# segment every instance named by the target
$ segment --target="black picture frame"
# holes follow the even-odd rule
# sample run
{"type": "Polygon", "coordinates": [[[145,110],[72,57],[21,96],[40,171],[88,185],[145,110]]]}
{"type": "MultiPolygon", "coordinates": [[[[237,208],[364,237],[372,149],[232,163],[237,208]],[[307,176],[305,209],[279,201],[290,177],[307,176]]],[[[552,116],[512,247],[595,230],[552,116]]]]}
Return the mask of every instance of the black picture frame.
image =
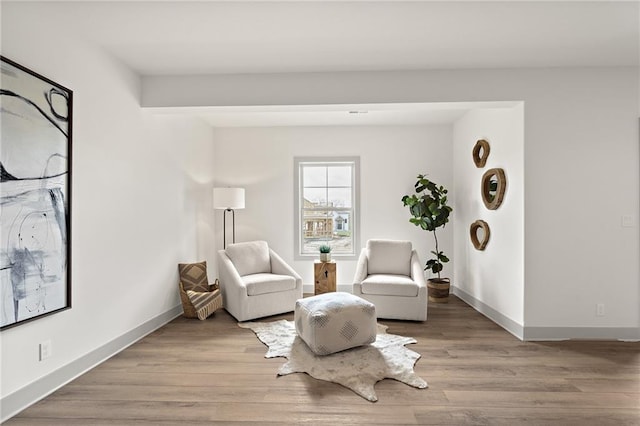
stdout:
{"type": "Polygon", "coordinates": [[[5,57],[0,55],[1,78],[0,83],[0,202],[2,206],[0,213],[0,331],[71,308],[72,293],[71,280],[71,214],[73,91],[5,57]]]}

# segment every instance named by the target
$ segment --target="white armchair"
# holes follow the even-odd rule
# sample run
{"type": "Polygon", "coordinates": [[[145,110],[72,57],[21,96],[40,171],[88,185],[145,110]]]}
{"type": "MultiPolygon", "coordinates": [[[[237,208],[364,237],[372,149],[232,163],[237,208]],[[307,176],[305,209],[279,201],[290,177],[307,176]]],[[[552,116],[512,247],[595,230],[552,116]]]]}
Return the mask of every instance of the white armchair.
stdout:
{"type": "Polygon", "coordinates": [[[368,240],[367,247],[362,250],[359,258],[353,285],[353,294],[371,302],[376,306],[377,318],[423,321],[427,320],[427,287],[422,266],[416,252],[409,241],[383,240],[368,240]]]}
{"type": "Polygon", "coordinates": [[[220,285],[225,309],[239,321],[245,321],[257,318],[294,311],[296,300],[303,297],[302,278],[271,249],[265,241],[254,241],[227,245],[227,249],[218,251],[218,267],[220,279],[220,285]]]}

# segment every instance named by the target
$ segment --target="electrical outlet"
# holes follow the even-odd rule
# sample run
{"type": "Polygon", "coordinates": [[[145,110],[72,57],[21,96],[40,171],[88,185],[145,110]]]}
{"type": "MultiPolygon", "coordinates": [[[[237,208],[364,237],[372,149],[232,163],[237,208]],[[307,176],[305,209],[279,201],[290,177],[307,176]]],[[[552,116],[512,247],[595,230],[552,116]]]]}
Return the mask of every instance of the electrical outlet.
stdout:
{"type": "Polygon", "coordinates": [[[48,358],[52,355],[52,345],[50,339],[39,344],[39,360],[42,361],[48,358]]]}
{"type": "Polygon", "coordinates": [[[624,227],[633,227],[633,216],[627,215],[623,215],[621,218],[621,226],[624,227]]]}
{"type": "Polygon", "coordinates": [[[601,303],[598,303],[596,306],[596,316],[602,317],[605,316],[605,305],[601,303]]]}

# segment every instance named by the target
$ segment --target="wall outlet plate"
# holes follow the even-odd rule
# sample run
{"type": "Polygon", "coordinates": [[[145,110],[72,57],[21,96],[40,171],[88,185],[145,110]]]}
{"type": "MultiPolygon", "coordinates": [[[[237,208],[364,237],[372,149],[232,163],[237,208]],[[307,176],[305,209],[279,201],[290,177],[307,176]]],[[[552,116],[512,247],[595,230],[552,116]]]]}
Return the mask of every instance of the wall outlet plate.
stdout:
{"type": "Polygon", "coordinates": [[[52,356],[52,347],[51,340],[47,340],[39,344],[39,360],[42,361],[52,356]]]}

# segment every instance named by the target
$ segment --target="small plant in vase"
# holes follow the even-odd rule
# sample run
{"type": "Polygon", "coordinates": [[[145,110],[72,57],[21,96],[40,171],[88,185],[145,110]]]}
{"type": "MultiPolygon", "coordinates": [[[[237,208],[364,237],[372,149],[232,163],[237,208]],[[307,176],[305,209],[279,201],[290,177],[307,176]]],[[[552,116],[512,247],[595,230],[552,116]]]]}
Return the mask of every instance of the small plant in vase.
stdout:
{"type": "Polygon", "coordinates": [[[331,247],[328,245],[324,244],[319,247],[320,256],[320,260],[323,262],[330,262],[331,260],[331,247]]]}
{"type": "Polygon", "coordinates": [[[409,207],[411,215],[410,222],[433,234],[435,242],[435,251],[430,252],[436,257],[429,259],[426,263],[424,270],[430,270],[433,274],[437,274],[437,278],[428,279],[429,299],[435,302],[446,303],[448,299],[450,280],[446,278],[441,278],[440,273],[443,269],[443,264],[450,260],[439,248],[436,230],[440,227],[444,227],[449,220],[449,215],[453,209],[447,205],[447,190],[428,179],[423,175],[418,175],[417,180],[414,186],[416,194],[403,196],[402,200],[404,205],[409,207]]]}

